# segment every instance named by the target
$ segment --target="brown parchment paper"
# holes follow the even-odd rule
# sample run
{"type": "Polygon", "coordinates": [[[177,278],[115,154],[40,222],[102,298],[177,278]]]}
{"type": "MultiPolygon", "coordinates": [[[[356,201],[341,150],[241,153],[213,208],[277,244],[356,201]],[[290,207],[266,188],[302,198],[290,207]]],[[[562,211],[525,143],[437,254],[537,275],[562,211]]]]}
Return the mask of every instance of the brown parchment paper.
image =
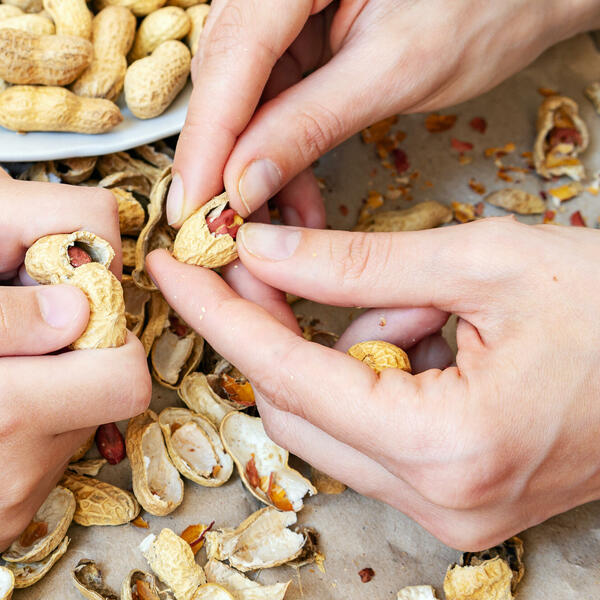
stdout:
{"type": "MultiPolygon", "coordinates": [[[[584,35],[552,48],[531,66],[482,97],[442,112],[458,114],[459,119],[452,131],[433,135],[424,130],[424,115],[401,116],[396,126],[408,134],[401,146],[407,153],[412,169],[421,172],[411,191],[415,202],[425,200],[478,202],[482,198],[467,186],[471,176],[485,185],[488,192],[508,186],[520,187],[534,193],[558,185],[531,175],[517,177],[522,182],[509,184],[497,179],[493,159],[484,158],[483,149],[514,141],[518,150],[503,163],[522,165],[517,156],[533,147],[537,107],[542,99],[536,88],[547,87],[573,97],[580,105],[581,115],[590,128],[591,144],[582,159],[591,177],[600,169],[600,119],[583,95],[583,87],[600,77],[600,56],[590,36],[584,35]],[[472,165],[460,166],[450,147],[450,137],[475,143],[472,165]],[[484,136],[472,130],[467,123],[476,115],[486,118],[489,128],[484,136]]],[[[299,516],[300,523],[315,527],[321,534],[321,545],[326,557],[324,574],[311,565],[298,573],[286,567],[260,572],[257,579],[264,583],[293,579],[286,599],[391,599],[403,585],[433,584],[442,598],[441,586],[447,566],[461,555],[442,544],[401,513],[348,490],[341,496],[320,495],[307,501],[299,516]],[[357,572],[364,567],[374,568],[375,576],[370,583],[362,584],[357,572]]],[[[75,525],[70,528],[71,544],[66,555],[43,581],[30,589],[15,592],[15,600],[75,599],[81,596],[70,584],[69,571],[83,556],[100,562],[108,584],[117,590],[128,571],[135,567],[148,568],[137,546],[149,532],[157,533],[166,526],[180,533],[188,524],[215,520],[217,526],[234,526],[260,506],[235,475],[223,488],[204,489],[186,480],[184,502],[172,515],[162,518],[146,515],[151,530],[138,529],[132,526],[83,528],[75,525]]],[[[524,532],[526,573],[518,596],[525,600],[592,600],[600,597],[600,501],[577,508],[524,532]]],[[[329,222],[334,228],[350,229],[356,222],[359,206],[369,189],[383,192],[395,176],[382,168],[372,146],[364,146],[357,136],[320,160],[316,173],[323,178],[329,222]],[[346,216],[340,211],[340,203],[349,208],[346,216]]],[[[298,313],[319,320],[319,328],[341,332],[357,310],[328,308],[301,301],[295,307],[298,313]]],[[[587,193],[563,206],[556,222],[568,223],[569,214],[579,209],[593,227],[600,213],[600,198],[587,193]]],[[[131,484],[128,462],[124,461],[119,467],[105,466],[98,478],[129,488],[131,484]]],[[[157,411],[168,405],[179,405],[175,394],[155,384],[152,407],[157,411]]],[[[401,200],[387,201],[382,209],[403,208],[409,204],[401,200]]],[[[485,215],[505,214],[502,210],[486,205],[485,215]]],[[[524,222],[540,222],[542,217],[529,217],[524,222]]],[[[197,556],[200,563],[204,562],[204,550],[197,556]]]]}

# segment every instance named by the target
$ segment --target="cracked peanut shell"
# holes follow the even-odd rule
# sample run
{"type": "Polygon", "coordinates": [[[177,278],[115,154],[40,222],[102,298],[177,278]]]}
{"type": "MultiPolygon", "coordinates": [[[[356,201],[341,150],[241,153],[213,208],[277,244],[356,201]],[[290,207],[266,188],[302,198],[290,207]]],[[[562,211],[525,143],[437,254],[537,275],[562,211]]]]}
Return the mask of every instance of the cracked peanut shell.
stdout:
{"type": "Polygon", "coordinates": [[[107,464],[107,460],[103,458],[95,459],[84,460],[68,464],[67,469],[79,475],[84,475],[94,477],[98,475],[103,466],[107,464]]]}
{"type": "Polygon", "coordinates": [[[529,193],[523,190],[507,188],[495,191],[484,198],[486,202],[500,208],[520,214],[524,215],[541,214],[546,210],[546,204],[539,196],[529,193]]]}
{"type": "Polygon", "coordinates": [[[94,561],[85,558],[80,560],[71,572],[72,581],[74,585],[82,595],[90,600],[120,600],[118,595],[104,583],[103,577],[101,571],[94,561]]]}
{"type": "Polygon", "coordinates": [[[118,487],[96,479],[67,471],[59,483],[73,492],[77,504],[73,520],[78,524],[84,526],[113,526],[125,524],[134,519],[140,513],[140,506],[132,494],[118,487]]]}
{"type": "Polygon", "coordinates": [[[388,342],[376,340],[357,343],[346,352],[351,356],[363,362],[376,372],[379,373],[386,369],[399,369],[411,373],[411,367],[409,359],[406,353],[398,347],[388,342]]]}
{"type": "Polygon", "coordinates": [[[297,522],[296,512],[290,511],[280,511],[272,507],[266,507],[249,516],[235,529],[226,528],[207,533],[205,539],[208,559],[223,561],[227,560],[231,566],[242,572],[279,566],[295,559],[301,554],[306,540],[305,536],[288,528],[297,522]]]}
{"type": "Polygon", "coordinates": [[[228,264],[237,258],[237,250],[235,240],[227,233],[216,235],[210,232],[206,220],[218,216],[225,208],[228,203],[228,197],[226,192],[210,200],[199,208],[184,222],[175,239],[173,247],[173,255],[178,261],[198,266],[214,269],[228,264]]]}
{"type": "Polygon", "coordinates": [[[62,486],[57,486],[50,493],[42,505],[37,511],[26,530],[21,534],[1,556],[7,562],[29,563],[41,561],[56,549],[65,536],[72,521],[76,506],[75,498],[72,492],[62,486]]]}
{"type": "Polygon", "coordinates": [[[507,563],[499,557],[483,562],[476,566],[460,566],[456,565],[449,567],[445,577],[443,586],[446,600],[512,600],[511,585],[512,573],[507,563]]]}
{"type": "Polygon", "coordinates": [[[169,596],[165,596],[165,590],[159,588],[155,577],[151,574],[134,568],[127,576],[124,580],[121,589],[121,600],[168,600],[169,596]]]}
{"type": "Polygon", "coordinates": [[[168,451],[174,465],[183,476],[205,487],[217,487],[223,485],[230,477],[233,471],[233,460],[226,452],[217,431],[207,418],[184,408],[170,407],[163,410],[158,417],[168,451]]]}
{"type": "Polygon", "coordinates": [[[157,537],[152,534],[145,538],[140,545],[140,549],[154,573],[171,589],[177,600],[191,600],[197,588],[207,582],[202,567],[195,562],[195,557],[189,544],[170,529],[164,528],[157,537]]]}
{"type": "Polygon", "coordinates": [[[303,499],[306,494],[316,495],[317,491],[310,481],[288,466],[289,452],[277,445],[268,438],[263,426],[262,419],[249,416],[244,413],[235,411],[225,416],[220,427],[220,434],[225,448],[234,460],[243,483],[250,492],[263,503],[284,511],[299,511],[303,506],[303,499]]]}
{"type": "Polygon", "coordinates": [[[13,574],[11,570],[4,567],[0,565],[0,600],[11,600],[13,593],[15,585],[15,579],[13,574]]]}
{"type": "Polygon", "coordinates": [[[414,231],[434,228],[451,221],[453,217],[452,211],[449,207],[434,201],[425,201],[406,209],[400,210],[380,212],[359,223],[354,227],[353,231],[370,232],[385,232],[414,231]]]}
{"type": "Polygon", "coordinates": [[[177,391],[179,396],[189,409],[202,415],[210,421],[218,429],[224,417],[229,413],[237,409],[232,406],[224,399],[215,392],[209,383],[206,375],[200,372],[193,372],[185,376],[177,391]]]}
{"type": "Polygon", "coordinates": [[[123,290],[127,328],[135,335],[140,337],[144,326],[147,306],[151,298],[151,293],[135,285],[131,276],[124,275],[121,283],[123,290]]]}
{"type": "Polygon", "coordinates": [[[171,513],[183,502],[184,486],[178,471],[171,461],[156,414],[149,409],[140,415],[131,419],[128,424],[126,435],[126,447],[131,466],[133,489],[135,496],[146,511],[157,516],[163,516],[171,513]]]}
{"type": "Polygon", "coordinates": [[[148,317],[147,322],[140,337],[143,346],[148,357],[155,341],[162,333],[169,323],[169,315],[171,310],[167,302],[159,291],[149,292],[151,295],[148,310],[148,317]]]}
{"type": "Polygon", "coordinates": [[[130,191],[117,187],[109,188],[117,201],[118,206],[119,224],[121,235],[138,235],[143,229],[146,216],[145,210],[141,204],[130,191]]]}

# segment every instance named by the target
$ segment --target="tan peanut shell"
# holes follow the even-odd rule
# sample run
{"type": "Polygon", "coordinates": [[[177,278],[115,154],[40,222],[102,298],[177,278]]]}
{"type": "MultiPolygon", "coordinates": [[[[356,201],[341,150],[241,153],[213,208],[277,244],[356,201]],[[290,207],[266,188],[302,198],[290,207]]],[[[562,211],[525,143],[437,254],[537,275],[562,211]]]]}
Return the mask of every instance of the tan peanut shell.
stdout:
{"type": "Polygon", "coordinates": [[[71,91],[80,96],[100,98],[116,101],[123,88],[127,64],[126,55],[130,49],[135,35],[136,21],[131,11],[124,7],[118,6],[107,6],[93,18],[92,27],[93,58],[89,66],[71,86],[71,91]]]}
{"type": "Polygon", "coordinates": [[[401,349],[391,343],[379,340],[375,340],[357,343],[346,352],[351,356],[365,363],[372,369],[378,373],[386,369],[400,369],[411,373],[411,367],[409,359],[406,353],[401,349]]]}
{"type": "Polygon", "coordinates": [[[2,556],[3,560],[14,563],[27,563],[38,562],[44,559],[56,549],[65,536],[72,521],[76,506],[75,497],[69,490],[58,485],[50,493],[42,505],[37,511],[33,518],[31,523],[44,523],[47,528],[47,533],[32,545],[24,546],[21,537],[16,539],[2,556]]]}
{"type": "Polygon", "coordinates": [[[12,29],[27,32],[36,35],[53,35],[55,32],[55,27],[52,21],[45,17],[35,14],[22,14],[22,15],[9,18],[4,20],[0,20],[0,29],[12,29]]]}
{"type": "Polygon", "coordinates": [[[487,600],[491,598],[495,600],[512,600],[511,585],[512,573],[507,563],[498,557],[484,562],[476,566],[467,566],[461,567],[456,565],[449,567],[445,577],[443,586],[446,600],[487,600]]]}
{"type": "Polygon", "coordinates": [[[516,213],[525,215],[536,214],[542,214],[546,209],[546,204],[539,196],[517,189],[506,188],[494,192],[485,197],[485,201],[493,205],[516,213]]]}
{"type": "Polygon", "coordinates": [[[91,39],[92,29],[92,14],[88,8],[85,0],[43,0],[44,9],[49,13],[56,27],[56,33],[60,35],[77,36],[89,40],[91,39]]]}
{"type": "Polygon", "coordinates": [[[118,204],[119,226],[121,235],[136,235],[140,233],[143,228],[146,216],[145,210],[139,201],[134,197],[132,193],[120,188],[112,188],[111,190],[116,199],[118,204]]]}
{"type": "Polygon", "coordinates": [[[0,79],[0,93],[4,91],[10,87],[10,84],[6,82],[2,79],[0,79]]]}
{"type": "Polygon", "coordinates": [[[160,336],[167,325],[170,311],[170,307],[162,295],[159,291],[151,292],[151,296],[148,314],[148,321],[140,337],[141,341],[148,357],[156,339],[160,336]]]}
{"type": "Polygon", "coordinates": [[[150,291],[157,291],[156,287],[145,272],[145,260],[148,253],[157,248],[171,249],[176,232],[167,224],[165,211],[167,194],[171,180],[171,168],[164,169],[161,175],[154,185],[150,193],[150,202],[147,207],[148,213],[148,219],[138,238],[136,248],[136,267],[131,275],[138,286],[150,291]]]}
{"type": "Polygon", "coordinates": [[[235,529],[226,528],[208,532],[205,538],[208,559],[215,559],[221,561],[227,560],[231,566],[243,572],[279,566],[295,559],[300,555],[306,540],[304,536],[288,528],[297,522],[296,513],[281,511],[271,507],[266,507],[252,514],[235,529]]]}
{"type": "Polygon", "coordinates": [[[42,0],[3,0],[3,3],[18,7],[24,12],[29,13],[40,13],[43,9],[42,0]]]}
{"type": "Polygon", "coordinates": [[[169,40],[180,40],[188,34],[191,24],[190,18],[182,8],[171,6],[167,6],[159,9],[145,17],[138,29],[136,34],[134,43],[128,58],[131,63],[149,55],[162,43],[169,40]]]}
{"type": "Polygon", "coordinates": [[[192,597],[192,600],[235,600],[234,596],[227,590],[218,584],[212,583],[208,583],[198,587],[192,597]]]}
{"type": "MultiPolygon", "coordinates": [[[[160,166],[164,163],[157,156],[156,159],[161,165],[155,164],[146,160],[142,160],[133,157],[130,153],[122,152],[118,152],[99,157],[97,166],[98,170],[103,177],[109,176],[118,172],[124,172],[141,176],[147,181],[147,187],[143,190],[128,190],[131,191],[137,191],[145,196],[149,196],[153,187],[161,178],[166,167],[170,166],[171,162],[164,166],[160,166]]],[[[150,157],[149,153],[145,152],[146,156],[150,157]]]]}
{"type": "Polygon", "coordinates": [[[204,3],[208,2],[208,0],[168,0],[167,3],[168,6],[175,6],[187,9],[196,5],[200,5],[204,3]]]}
{"type": "Polygon", "coordinates": [[[151,297],[151,293],[136,286],[131,276],[124,275],[121,283],[123,288],[123,292],[125,305],[125,315],[128,329],[135,335],[139,337],[142,332],[146,315],[146,309],[151,297]]]}
{"type": "Polygon", "coordinates": [[[584,91],[585,95],[590,101],[594,107],[597,113],[600,114],[600,82],[594,82],[586,87],[584,91]]]}
{"type": "Polygon", "coordinates": [[[576,102],[570,98],[563,96],[552,96],[545,99],[539,107],[537,121],[537,135],[533,150],[533,156],[536,172],[543,177],[549,179],[556,176],[560,177],[565,175],[577,181],[585,178],[585,170],[577,156],[585,151],[589,143],[589,133],[586,125],[579,115],[579,108],[576,102]],[[568,120],[581,136],[581,145],[574,144],[571,148],[566,148],[564,153],[560,152],[562,144],[557,145],[557,153],[547,147],[547,136],[556,125],[557,120],[568,120]]]}
{"type": "Polygon", "coordinates": [[[244,413],[236,411],[225,415],[220,426],[220,434],[225,448],[234,460],[241,478],[246,488],[260,501],[279,510],[298,511],[303,507],[303,499],[306,494],[317,495],[317,489],[296,470],[288,466],[289,452],[278,446],[268,438],[260,418],[250,416],[244,413]],[[255,487],[250,480],[248,464],[251,460],[254,465],[254,469],[260,483],[255,487]],[[277,485],[269,495],[269,488],[273,485],[277,485]]]}
{"type": "Polygon", "coordinates": [[[53,552],[43,559],[37,562],[31,563],[6,563],[5,567],[11,571],[15,580],[14,589],[20,589],[30,587],[42,579],[52,568],[65,553],[70,542],[70,538],[65,536],[59,545],[53,552]]]}
{"type": "Polygon", "coordinates": [[[95,0],[95,6],[98,11],[108,6],[121,6],[129,9],[136,16],[145,16],[157,10],[165,4],[166,0],[95,0]]]}
{"type": "Polygon", "coordinates": [[[187,13],[191,21],[190,31],[186,37],[186,42],[191,52],[194,57],[198,49],[199,39],[204,28],[210,9],[210,5],[206,4],[197,4],[187,9],[187,13]]]}
{"type": "Polygon", "coordinates": [[[229,404],[217,394],[212,389],[205,374],[198,372],[192,372],[185,376],[177,391],[179,396],[189,409],[202,415],[218,428],[226,415],[236,409],[229,404]]]}
{"type": "Polygon", "coordinates": [[[147,144],[134,148],[134,152],[138,155],[145,161],[159,170],[158,175],[166,168],[172,165],[174,154],[173,150],[160,141],[156,143],[155,147],[147,144]]]}
{"type": "Polygon", "coordinates": [[[94,134],[104,133],[111,130],[123,120],[120,110],[113,102],[104,99],[82,98],[62,87],[48,86],[11,86],[0,94],[0,126],[17,132],[40,131],[72,132],[94,134]]]}
{"type": "Polygon", "coordinates": [[[72,184],[72,185],[81,183],[89,179],[93,172],[97,161],[97,157],[76,157],[74,158],[60,160],[56,162],[56,168],[60,178],[65,183],[72,184]]]}
{"type": "Polygon", "coordinates": [[[323,472],[311,466],[311,480],[318,492],[328,495],[336,495],[342,493],[346,490],[346,485],[323,472]]]}
{"type": "Polygon", "coordinates": [[[247,577],[233,568],[215,559],[210,559],[204,567],[206,577],[208,582],[217,584],[228,591],[236,600],[283,600],[291,581],[269,585],[263,585],[247,577]]]}
{"type": "Polygon", "coordinates": [[[0,4],[0,23],[5,20],[13,17],[18,16],[25,14],[23,10],[19,7],[8,4],[0,4]]]}
{"type": "Polygon", "coordinates": [[[149,410],[129,420],[126,435],[126,443],[127,455],[131,464],[133,488],[135,496],[146,511],[157,516],[164,516],[174,511],[183,501],[184,487],[178,471],[172,463],[167,450],[156,414],[149,410]]]}
{"type": "Polygon", "coordinates": [[[237,258],[237,250],[235,241],[229,234],[215,235],[211,233],[206,222],[213,210],[219,213],[227,206],[228,197],[226,192],[209,201],[198,209],[184,222],[175,239],[173,247],[173,256],[181,262],[214,269],[228,264],[237,258]]]}
{"type": "Polygon", "coordinates": [[[429,585],[420,585],[416,586],[409,586],[401,589],[397,595],[397,600],[438,600],[434,588],[429,585]]]}
{"type": "Polygon", "coordinates": [[[68,464],[68,470],[69,470],[79,475],[84,475],[94,477],[96,477],[104,465],[106,465],[108,461],[102,458],[100,459],[90,459],[68,464]]]}
{"type": "Polygon", "coordinates": [[[122,260],[124,272],[133,269],[135,266],[135,257],[136,239],[129,237],[122,237],[121,240],[122,260]]]}
{"type": "Polygon", "coordinates": [[[123,581],[121,588],[121,600],[161,600],[164,595],[159,588],[157,584],[156,579],[152,574],[137,569],[133,569],[123,581]],[[154,595],[149,597],[147,595],[142,597],[137,592],[137,588],[138,582],[143,582],[149,590],[149,592],[154,595]]]}
{"type": "Polygon", "coordinates": [[[221,440],[217,431],[209,421],[201,415],[184,408],[168,407],[159,414],[159,422],[171,460],[180,473],[185,477],[200,485],[207,487],[219,487],[228,481],[233,471],[233,462],[230,456],[226,453],[221,440]]]}
{"type": "Polygon", "coordinates": [[[69,489],[75,496],[77,505],[74,516],[74,521],[78,524],[84,526],[100,525],[105,526],[121,525],[130,522],[140,513],[140,507],[133,495],[126,491],[115,486],[90,477],[80,475],[67,471],[60,482],[61,485],[69,489]]]}
{"type": "Polygon", "coordinates": [[[194,555],[189,544],[171,530],[164,528],[157,537],[153,535],[147,537],[140,545],[143,554],[155,574],[171,589],[177,600],[191,600],[196,589],[206,582],[205,574],[201,566],[196,563],[194,555]]]}
{"type": "Polygon", "coordinates": [[[70,459],[69,463],[74,463],[80,461],[90,449],[94,443],[95,434],[92,434],[76,451],[70,459]]]}
{"type": "Polygon", "coordinates": [[[13,593],[15,585],[15,580],[14,575],[11,570],[4,567],[0,565],[0,600],[11,600],[13,593]]]}
{"type": "Polygon", "coordinates": [[[89,600],[119,600],[119,598],[112,589],[105,584],[103,578],[102,573],[94,561],[85,558],[80,560],[71,572],[71,578],[74,585],[81,594],[89,600]]]}
{"type": "Polygon", "coordinates": [[[134,116],[141,119],[149,119],[160,115],[165,111],[186,84],[191,64],[191,56],[187,47],[181,41],[169,40],[161,44],[148,56],[132,63],[127,70],[124,86],[126,104],[134,116]]]}
{"type": "Polygon", "coordinates": [[[449,207],[434,201],[426,201],[402,210],[380,212],[359,223],[354,227],[353,231],[374,232],[382,232],[413,231],[433,228],[452,221],[452,211],[449,207]]]}
{"type": "Polygon", "coordinates": [[[68,84],[75,80],[90,63],[92,59],[92,46],[89,41],[75,36],[57,35],[41,35],[13,29],[0,29],[0,77],[9,83],[18,84],[41,84],[49,86],[60,86],[68,84]]]}

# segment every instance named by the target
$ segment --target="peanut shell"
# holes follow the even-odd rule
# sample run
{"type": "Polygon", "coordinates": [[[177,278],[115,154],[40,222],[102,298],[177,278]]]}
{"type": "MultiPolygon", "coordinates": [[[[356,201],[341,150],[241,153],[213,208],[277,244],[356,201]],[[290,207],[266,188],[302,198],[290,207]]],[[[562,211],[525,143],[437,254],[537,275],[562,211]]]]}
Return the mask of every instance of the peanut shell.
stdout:
{"type": "Polygon", "coordinates": [[[449,567],[445,577],[443,586],[446,600],[512,600],[511,585],[512,573],[507,563],[498,557],[484,562],[477,566],[467,566],[461,567],[456,565],[449,567]]]}
{"type": "Polygon", "coordinates": [[[151,293],[136,286],[131,276],[124,275],[121,283],[123,288],[123,292],[125,305],[125,315],[128,329],[135,335],[139,337],[143,329],[146,313],[147,306],[150,301],[151,293]]]}
{"type": "Polygon", "coordinates": [[[151,514],[159,516],[163,516],[171,513],[183,502],[184,486],[177,470],[170,459],[155,412],[148,410],[138,416],[130,419],[126,434],[126,447],[131,466],[133,489],[136,497],[145,510],[151,514]]]}
{"type": "Polygon", "coordinates": [[[77,505],[73,520],[80,525],[85,526],[102,525],[120,525],[130,522],[140,513],[140,507],[132,494],[120,488],[93,478],[80,475],[67,471],[59,484],[70,490],[75,496],[77,505]]]}
{"type": "Polygon", "coordinates": [[[313,495],[317,494],[316,488],[297,471],[288,466],[289,453],[269,439],[264,429],[261,419],[235,411],[226,415],[220,424],[220,434],[225,448],[235,462],[244,485],[259,501],[282,510],[299,511],[303,506],[303,499],[306,494],[313,495]]]}
{"type": "MultiPolygon", "coordinates": [[[[138,569],[133,569],[127,576],[122,583],[121,592],[121,600],[162,600],[165,595],[163,591],[159,589],[156,580],[154,576],[138,569]],[[141,596],[138,592],[137,587],[140,582],[145,585],[145,596],[141,596]],[[148,596],[149,593],[153,595],[148,596]]],[[[168,596],[164,599],[167,600],[168,596]]]]}
{"type": "Polygon", "coordinates": [[[23,14],[8,19],[0,20],[0,29],[10,29],[24,31],[36,35],[51,35],[55,34],[55,27],[53,22],[47,18],[43,16],[35,14],[23,14]]]}
{"type": "Polygon", "coordinates": [[[84,475],[94,477],[98,475],[103,466],[107,464],[107,460],[103,458],[98,459],[92,459],[71,463],[68,466],[68,470],[80,475],[84,475]]]}
{"type": "Polygon", "coordinates": [[[75,496],[67,489],[57,485],[51,492],[32,519],[32,523],[43,523],[47,528],[47,533],[30,545],[22,545],[22,535],[14,541],[2,557],[7,562],[29,563],[41,561],[56,549],[65,536],[72,521],[76,506],[75,496]]]}
{"type": "Polygon", "coordinates": [[[416,231],[428,229],[437,227],[452,220],[452,211],[449,207],[434,201],[426,201],[417,204],[407,209],[391,211],[380,212],[359,223],[354,227],[353,231],[376,232],[416,231]]]}
{"type": "Polygon", "coordinates": [[[590,101],[594,107],[597,113],[600,114],[600,82],[594,82],[586,87],[584,91],[585,95],[590,101]]]}
{"type": "Polygon", "coordinates": [[[79,184],[89,179],[93,172],[97,161],[97,157],[75,157],[77,158],[64,159],[57,162],[56,166],[59,177],[64,183],[73,184],[79,184]]]}
{"type": "Polygon", "coordinates": [[[127,8],[132,11],[135,16],[145,16],[153,12],[161,7],[165,4],[166,0],[96,0],[94,4],[97,10],[100,10],[108,6],[121,6],[127,8]]]}
{"type": "Polygon", "coordinates": [[[234,596],[227,591],[226,589],[219,585],[214,583],[207,583],[197,588],[191,600],[235,600],[234,596]]]}
{"type": "Polygon", "coordinates": [[[70,459],[69,463],[75,463],[81,460],[90,449],[94,443],[94,439],[95,435],[93,432],[88,439],[78,448],[74,454],[70,459]]]}
{"type": "Polygon", "coordinates": [[[65,553],[70,542],[70,538],[65,536],[57,548],[49,555],[40,561],[32,563],[6,563],[5,568],[12,572],[15,581],[14,588],[19,589],[30,587],[42,579],[65,553]]]}
{"type": "Polygon", "coordinates": [[[17,6],[15,6],[8,4],[0,4],[0,22],[4,21],[13,17],[18,16],[25,14],[22,9],[17,6]]]}
{"type": "Polygon", "coordinates": [[[195,561],[195,557],[189,544],[170,529],[163,529],[158,536],[151,535],[144,539],[140,547],[143,554],[153,571],[173,592],[177,600],[191,600],[196,589],[206,582],[204,571],[195,561]]]}
{"type": "Polygon", "coordinates": [[[378,340],[359,342],[353,346],[346,352],[351,356],[363,362],[378,373],[386,369],[400,369],[411,373],[411,366],[408,357],[404,351],[396,346],[390,343],[378,340]]]}
{"type": "Polygon", "coordinates": [[[74,585],[82,595],[90,600],[120,600],[118,595],[112,589],[105,585],[101,571],[93,560],[85,559],[81,559],[74,568],[71,573],[72,581],[74,585]]]}
{"type": "MultiPolygon", "coordinates": [[[[133,238],[125,236],[121,238],[121,244],[122,258],[123,270],[126,272],[133,269],[135,266],[135,254],[136,240],[133,238]]],[[[146,292],[144,289],[140,291],[146,292]]],[[[134,286],[133,280],[131,280],[134,286]]]]}
{"type": "Polygon", "coordinates": [[[318,492],[328,495],[335,495],[343,493],[346,489],[346,485],[323,472],[311,466],[311,479],[318,492]]]}
{"type": "Polygon", "coordinates": [[[120,233],[123,235],[136,235],[140,233],[143,228],[146,216],[145,210],[140,202],[134,197],[132,193],[121,188],[116,187],[110,189],[117,201],[118,207],[120,233]]]}
{"type": "Polygon", "coordinates": [[[11,570],[4,567],[0,565],[0,600],[11,600],[13,593],[15,585],[15,580],[14,575],[11,570]]]}
{"type": "Polygon", "coordinates": [[[205,538],[208,558],[222,561],[227,560],[231,566],[243,572],[279,566],[295,559],[301,554],[305,541],[304,536],[289,529],[297,520],[296,514],[291,511],[280,511],[271,507],[266,507],[252,514],[235,529],[221,529],[217,531],[207,533],[205,538]]]}
{"type": "Polygon", "coordinates": [[[169,323],[169,316],[171,309],[159,291],[147,292],[151,294],[150,303],[148,311],[148,321],[141,335],[140,339],[148,357],[150,353],[155,341],[162,333],[169,323]]]}
{"type": "Polygon", "coordinates": [[[209,384],[206,375],[199,372],[194,372],[185,376],[177,391],[179,396],[189,409],[202,415],[218,428],[226,415],[236,409],[229,404],[217,394],[213,390],[209,384]]]}
{"type": "Polygon", "coordinates": [[[186,42],[191,51],[192,57],[196,54],[198,47],[200,36],[204,28],[210,9],[210,5],[206,4],[197,4],[190,7],[186,11],[190,19],[191,23],[189,32],[186,38],[186,42]]]}
{"type": "Polygon", "coordinates": [[[43,6],[54,22],[56,27],[56,33],[59,35],[76,36],[89,40],[92,34],[92,14],[88,8],[85,0],[43,0],[43,6]]]}
{"type": "Polygon", "coordinates": [[[237,258],[237,250],[235,241],[229,234],[215,235],[210,232],[206,220],[213,211],[220,213],[226,206],[228,202],[228,197],[226,192],[211,200],[199,208],[185,221],[177,234],[173,247],[173,256],[181,262],[214,269],[228,264],[237,258]]]}
{"type": "MultiPolygon", "coordinates": [[[[100,157],[97,166],[98,170],[103,177],[110,176],[117,172],[123,172],[140,175],[147,181],[147,189],[141,193],[146,196],[149,196],[152,188],[159,180],[163,176],[163,172],[170,163],[164,166],[158,165],[153,162],[146,159],[142,160],[133,157],[131,153],[125,152],[117,152],[100,157]]],[[[143,151],[141,155],[150,158],[149,153],[143,151]]],[[[130,152],[137,152],[137,148],[130,152]]]]}
{"type": "Polygon", "coordinates": [[[490,204],[520,214],[528,215],[533,214],[542,214],[546,209],[546,204],[540,197],[522,190],[506,188],[494,192],[488,195],[484,200],[490,204]]]}
{"type": "Polygon", "coordinates": [[[406,587],[399,591],[397,595],[397,600],[438,600],[433,587],[428,585],[419,585],[417,586],[412,586],[406,587]]]}
{"type": "Polygon", "coordinates": [[[217,487],[223,485],[230,477],[233,471],[233,462],[230,456],[226,453],[221,440],[217,431],[209,421],[201,415],[184,408],[169,407],[163,410],[159,416],[159,422],[171,460],[180,473],[185,477],[205,487],[217,487]]]}

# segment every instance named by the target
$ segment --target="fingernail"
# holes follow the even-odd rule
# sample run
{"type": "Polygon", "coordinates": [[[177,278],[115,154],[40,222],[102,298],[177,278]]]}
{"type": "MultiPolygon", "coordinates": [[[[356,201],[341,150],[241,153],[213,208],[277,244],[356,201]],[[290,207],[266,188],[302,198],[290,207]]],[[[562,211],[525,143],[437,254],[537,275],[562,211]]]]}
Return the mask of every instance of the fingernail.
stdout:
{"type": "Polygon", "coordinates": [[[299,244],[301,238],[302,232],[295,228],[261,224],[257,223],[246,223],[240,229],[236,239],[244,245],[248,252],[258,258],[272,260],[276,261],[288,259],[293,255],[299,244]]]}
{"type": "Polygon", "coordinates": [[[280,206],[280,211],[282,219],[285,224],[289,226],[293,226],[302,227],[304,224],[299,214],[294,207],[287,206],[280,206]]]}
{"type": "Polygon", "coordinates": [[[169,225],[175,225],[182,219],[184,207],[184,189],[182,177],[177,173],[175,173],[172,179],[167,198],[167,220],[169,225]]]}
{"type": "Polygon", "coordinates": [[[58,329],[62,329],[68,326],[78,317],[82,306],[77,289],[66,285],[52,286],[40,286],[36,293],[41,316],[46,323],[53,328],[58,329]]]}
{"type": "Polygon", "coordinates": [[[245,208],[250,212],[257,208],[261,205],[277,192],[281,186],[282,177],[278,168],[270,159],[261,159],[251,163],[245,170],[240,179],[238,186],[238,190],[245,208]]]}

